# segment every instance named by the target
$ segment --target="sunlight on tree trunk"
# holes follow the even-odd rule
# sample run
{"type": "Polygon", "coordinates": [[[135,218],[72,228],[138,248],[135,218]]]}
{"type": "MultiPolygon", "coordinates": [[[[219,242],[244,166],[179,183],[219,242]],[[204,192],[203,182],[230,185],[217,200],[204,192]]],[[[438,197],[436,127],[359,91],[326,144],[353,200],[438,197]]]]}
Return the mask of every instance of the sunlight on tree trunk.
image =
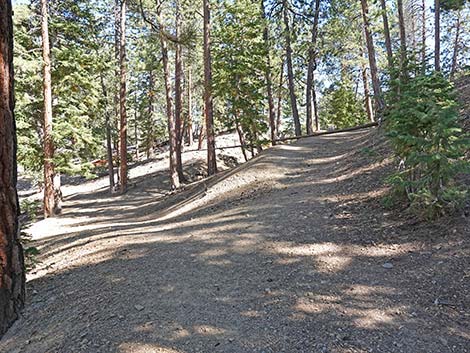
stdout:
{"type": "Polygon", "coordinates": [[[51,66],[48,21],[48,5],[47,0],[41,0],[41,31],[42,41],[43,63],[43,97],[44,101],[43,116],[44,125],[43,129],[44,151],[44,217],[46,218],[59,214],[61,209],[60,175],[56,175],[54,161],[54,145],[52,131],[52,97],[51,74],[51,66]]]}
{"type": "Polygon", "coordinates": [[[14,115],[13,72],[13,29],[11,0],[0,2],[0,198],[1,202],[0,215],[0,338],[18,317],[25,300],[25,278],[24,271],[23,250],[19,240],[19,225],[18,221],[19,207],[16,185],[17,180],[16,141],[16,131],[14,115]]]}
{"type": "Polygon", "coordinates": [[[209,0],[203,0],[204,24],[204,100],[204,107],[206,128],[207,146],[207,165],[208,175],[214,175],[217,171],[217,167],[215,147],[215,137],[214,130],[213,109],[212,84],[211,44],[210,29],[211,28],[210,21],[210,7],[209,0]]]}

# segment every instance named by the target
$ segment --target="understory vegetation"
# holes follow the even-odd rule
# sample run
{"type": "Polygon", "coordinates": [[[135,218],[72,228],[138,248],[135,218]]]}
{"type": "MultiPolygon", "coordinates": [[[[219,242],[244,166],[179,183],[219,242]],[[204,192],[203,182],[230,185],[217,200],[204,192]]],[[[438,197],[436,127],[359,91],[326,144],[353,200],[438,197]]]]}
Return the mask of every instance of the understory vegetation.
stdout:
{"type": "MultiPolygon", "coordinates": [[[[214,154],[213,136],[222,131],[235,131],[246,160],[283,137],[308,134],[318,130],[345,128],[383,120],[399,161],[399,170],[390,179],[395,195],[404,195],[412,208],[431,218],[457,208],[465,198],[466,188],[454,181],[457,174],[468,170],[463,155],[468,147],[467,138],[459,131],[458,112],[451,81],[464,74],[470,58],[470,44],[467,37],[470,11],[466,0],[443,0],[433,7],[425,1],[350,1],[346,0],[298,2],[294,1],[210,1],[210,27],[204,27],[203,5],[186,0],[166,1],[130,0],[50,1],[24,1],[15,5],[15,16],[16,114],[18,137],[18,160],[25,174],[48,191],[55,184],[55,201],[60,199],[60,183],[44,180],[44,170],[53,168],[53,175],[80,175],[90,178],[110,173],[110,192],[116,192],[127,182],[127,164],[149,158],[169,148],[171,187],[176,188],[184,182],[180,154],[188,146],[207,138],[210,156],[214,154]],[[47,124],[44,115],[44,55],[50,60],[51,111],[47,124]],[[44,37],[43,25],[48,22],[48,38],[44,37]],[[45,149],[46,140],[53,144],[45,149]],[[50,51],[45,51],[46,38],[50,51]]],[[[217,170],[213,164],[207,174],[217,170]]]]}
{"type": "Polygon", "coordinates": [[[433,73],[428,75],[420,75],[408,79],[396,87],[399,95],[393,95],[386,118],[386,130],[399,160],[399,171],[389,178],[396,194],[406,194],[412,208],[419,213],[423,213],[426,217],[431,218],[459,209],[468,196],[468,185],[459,185],[456,178],[459,173],[470,173],[470,161],[465,159],[465,154],[470,148],[470,136],[462,131],[459,121],[457,97],[452,84],[440,73],[433,73]]]}

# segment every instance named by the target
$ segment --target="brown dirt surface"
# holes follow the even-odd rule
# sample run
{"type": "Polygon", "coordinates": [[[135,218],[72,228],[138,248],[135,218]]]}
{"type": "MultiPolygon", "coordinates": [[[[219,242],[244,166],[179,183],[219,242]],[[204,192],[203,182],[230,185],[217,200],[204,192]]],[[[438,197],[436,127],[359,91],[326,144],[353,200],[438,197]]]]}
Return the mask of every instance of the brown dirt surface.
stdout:
{"type": "Polygon", "coordinates": [[[101,189],[67,196],[63,214],[59,218],[40,221],[31,228],[33,244],[39,248],[41,265],[28,276],[28,301],[22,317],[0,341],[0,352],[11,353],[94,352],[145,353],[217,353],[277,352],[334,353],[396,352],[417,353],[470,352],[470,221],[464,216],[443,219],[434,223],[422,223],[405,212],[398,213],[383,209],[381,201],[386,190],[383,180],[393,165],[376,130],[344,133],[306,139],[293,144],[275,146],[247,163],[171,195],[164,193],[163,175],[157,174],[133,180],[134,186],[123,196],[111,196],[101,189]]]}

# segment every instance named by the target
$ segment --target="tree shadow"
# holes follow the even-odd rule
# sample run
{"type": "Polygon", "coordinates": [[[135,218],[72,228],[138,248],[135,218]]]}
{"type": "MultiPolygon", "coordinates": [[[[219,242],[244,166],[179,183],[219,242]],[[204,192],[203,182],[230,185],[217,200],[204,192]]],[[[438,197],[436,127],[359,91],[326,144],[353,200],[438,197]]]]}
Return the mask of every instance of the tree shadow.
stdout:
{"type": "MultiPolygon", "coordinates": [[[[36,273],[28,283],[30,298],[23,317],[0,343],[0,350],[24,352],[289,352],[466,352],[470,332],[465,310],[469,307],[469,285],[465,280],[465,258],[468,254],[468,245],[448,227],[404,224],[403,220],[380,207],[381,177],[390,166],[385,160],[354,154],[370,141],[370,134],[356,133],[342,136],[311,139],[265,152],[247,165],[160,201],[150,201],[139,207],[140,193],[115,203],[111,220],[106,213],[70,227],[68,232],[38,239],[36,245],[42,250],[46,268],[36,273]],[[436,228],[444,233],[427,238],[423,235],[436,228]],[[220,188],[224,194],[211,195],[211,187],[220,188]],[[392,269],[382,267],[385,262],[394,264],[392,269]]],[[[89,209],[94,198],[89,195],[63,214],[67,217],[81,217],[80,209],[89,209]]],[[[466,224],[453,224],[459,232],[466,224]]]]}

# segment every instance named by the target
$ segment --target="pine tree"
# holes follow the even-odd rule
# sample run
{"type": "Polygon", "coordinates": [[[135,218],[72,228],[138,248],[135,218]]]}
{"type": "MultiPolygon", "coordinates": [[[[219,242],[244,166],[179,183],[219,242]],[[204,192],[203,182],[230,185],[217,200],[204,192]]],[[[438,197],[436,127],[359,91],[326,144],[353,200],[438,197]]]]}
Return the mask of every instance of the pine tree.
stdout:
{"type": "Polygon", "coordinates": [[[59,213],[61,208],[60,175],[56,175],[54,161],[54,146],[52,130],[52,97],[51,74],[50,43],[49,45],[48,12],[48,7],[47,0],[41,0],[41,27],[43,62],[43,104],[44,102],[43,114],[44,164],[44,218],[53,216],[59,213]]]}
{"type": "Polygon", "coordinates": [[[203,36],[204,50],[203,58],[204,62],[204,104],[205,126],[207,145],[207,161],[208,175],[214,175],[217,171],[217,167],[215,147],[215,138],[214,125],[213,108],[212,85],[212,70],[211,47],[211,13],[209,0],[203,0],[204,32],[203,36]]]}
{"type": "Polygon", "coordinates": [[[14,111],[13,82],[14,78],[13,65],[13,29],[11,0],[0,2],[0,119],[0,199],[2,203],[0,210],[0,329],[0,338],[18,317],[25,300],[25,282],[23,254],[23,250],[18,238],[19,232],[19,226],[18,222],[19,208],[16,186],[17,176],[16,153],[16,137],[14,111]]]}

